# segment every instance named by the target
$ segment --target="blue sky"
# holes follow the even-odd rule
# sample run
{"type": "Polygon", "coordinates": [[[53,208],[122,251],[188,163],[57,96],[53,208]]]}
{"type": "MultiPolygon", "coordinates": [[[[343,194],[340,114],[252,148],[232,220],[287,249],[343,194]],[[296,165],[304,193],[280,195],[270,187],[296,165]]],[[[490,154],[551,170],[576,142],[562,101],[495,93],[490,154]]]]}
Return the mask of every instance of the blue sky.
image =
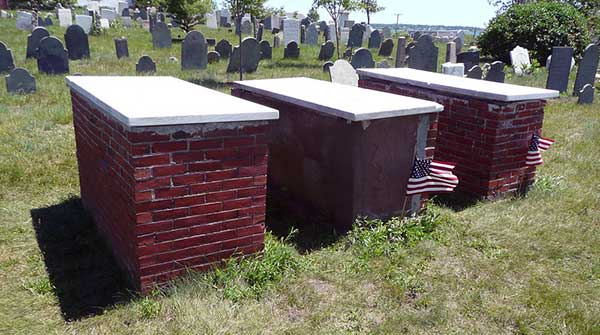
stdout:
{"type": "MultiPolygon", "coordinates": [[[[396,23],[396,13],[400,13],[404,14],[400,18],[400,23],[419,24],[462,25],[467,26],[484,27],[491,18],[494,17],[495,9],[485,0],[378,0],[379,5],[387,8],[383,11],[374,15],[371,20],[372,23],[396,23]]],[[[279,7],[283,6],[288,12],[298,11],[306,14],[312,3],[312,0],[267,0],[267,6],[279,7]]],[[[350,17],[353,21],[366,21],[366,15],[361,12],[353,12],[350,17]]],[[[321,18],[324,19],[328,16],[325,12],[321,11],[321,18]]]]}

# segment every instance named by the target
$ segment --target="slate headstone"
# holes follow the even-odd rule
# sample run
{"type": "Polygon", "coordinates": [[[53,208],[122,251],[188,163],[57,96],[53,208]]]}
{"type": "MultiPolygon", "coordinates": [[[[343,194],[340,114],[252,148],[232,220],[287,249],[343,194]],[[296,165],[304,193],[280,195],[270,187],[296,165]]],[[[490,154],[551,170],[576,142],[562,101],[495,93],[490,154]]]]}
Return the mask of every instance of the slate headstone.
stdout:
{"type": "Polygon", "coordinates": [[[139,73],[155,73],[156,71],[156,65],[154,61],[147,55],[143,55],[138,61],[136,65],[136,72],[139,73]]]}
{"type": "Polygon", "coordinates": [[[266,40],[264,40],[259,43],[261,55],[261,59],[272,59],[272,49],[270,43],[266,40]]]}
{"type": "Polygon", "coordinates": [[[214,63],[219,62],[220,58],[221,58],[220,54],[216,51],[209,51],[207,55],[207,61],[209,64],[213,64],[214,63]]]}
{"type": "Polygon", "coordinates": [[[446,45],[446,62],[453,63],[457,63],[456,43],[454,42],[448,42],[446,45]]]}
{"type": "Polygon", "coordinates": [[[480,52],[478,51],[466,51],[468,52],[464,52],[457,54],[457,63],[461,63],[465,64],[465,69],[470,69],[474,66],[479,65],[480,61],[480,52]]]}
{"type": "Polygon", "coordinates": [[[394,48],[394,44],[392,39],[389,38],[385,40],[384,41],[381,45],[379,52],[379,56],[388,57],[390,57],[392,54],[394,48]]]}
{"type": "Polygon", "coordinates": [[[44,26],[51,26],[53,25],[53,21],[51,17],[49,16],[47,16],[44,20],[44,26]]]}
{"type": "Polygon", "coordinates": [[[127,38],[123,37],[121,38],[116,38],[114,39],[115,45],[116,55],[118,59],[122,58],[126,58],[129,57],[128,46],[128,42],[127,38]]]}
{"type": "Polygon", "coordinates": [[[351,29],[349,33],[349,37],[347,46],[353,48],[358,48],[362,47],[363,39],[363,35],[365,32],[365,28],[363,25],[359,24],[354,24],[351,28],[351,29]]]}
{"type": "Polygon", "coordinates": [[[208,46],[213,47],[216,45],[216,39],[212,38],[206,38],[206,42],[208,46]]]}
{"type": "Polygon", "coordinates": [[[219,23],[221,27],[226,27],[227,24],[229,24],[227,17],[225,17],[221,16],[220,19],[219,23]]]}
{"type": "Polygon", "coordinates": [[[207,59],[208,47],[204,35],[198,31],[189,31],[182,43],[181,52],[181,64],[182,70],[190,70],[207,69],[207,59]]]}
{"type": "Polygon", "coordinates": [[[321,45],[320,51],[318,59],[321,60],[328,60],[332,58],[334,54],[335,48],[335,47],[332,41],[327,41],[321,45]]]}
{"type": "Polygon", "coordinates": [[[357,87],[359,77],[355,70],[351,64],[344,60],[337,60],[333,65],[329,67],[330,79],[332,83],[347,85],[357,87]]]}
{"type": "Polygon", "coordinates": [[[464,64],[462,63],[452,63],[449,62],[442,64],[442,73],[447,75],[451,75],[459,77],[464,77],[464,64]]]}
{"type": "Polygon", "coordinates": [[[85,58],[90,58],[90,54],[88,37],[83,28],[76,24],[68,27],[64,35],[66,48],[67,48],[70,61],[71,60],[77,60],[85,58]]]}
{"type": "Polygon", "coordinates": [[[324,73],[325,72],[329,72],[330,67],[333,66],[333,62],[329,61],[328,61],[324,63],[322,67],[324,73]]]}
{"type": "Polygon", "coordinates": [[[351,64],[355,69],[362,68],[373,68],[375,67],[375,63],[373,59],[372,55],[369,49],[364,48],[360,48],[353,54],[351,64]]]}
{"type": "Polygon", "coordinates": [[[139,11],[139,18],[141,18],[143,20],[148,20],[148,14],[146,9],[145,8],[141,8],[139,11]]]}
{"type": "Polygon", "coordinates": [[[0,40],[0,73],[2,72],[6,72],[10,71],[15,68],[14,64],[14,60],[11,49],[8,49],[6,45],[2,42],[0,40]]]}
{"type": "Polygon", "coordinates": [[[275,48],[279,48],[280,46],[280,39],[279,35],[275,35],[274,38],[273,47],[275,48]]]}
{"type": "Polygon", "coordinates": [[[483,72],[480,66],[479,65],[475,65],[467,71],[466,77],[468,78],[475,79],[482,79],[483,72]]]}
{"type": "Polygon", "coordinates": [[[10,73],[10,74],[5,76],[7,92],[12,93],[21,93],[25,94],[28,93],[32,93],[36,91],[36,84],[35,79],[26,69],[22,68],[14,68],[10,73]]]}
{"type": "Polygon", "coordinates": [[[33,27],[33,14],[26,12],[22,11],[18,11],[16,17],[16,28],[20,30],[24,30],[31,31],[33,27]]]}
{"type": "Polygon", "coordinates": [[[41,40],[39,45],[37,59],[38,70],[40,73],[53,74],[62,74],[69,73],[69,64],[68,51],[64,48],[62,43],[58,38],[50,36],[51,37],[46,37],[41,40]]]}
{"type": "Polygon", "coordinates": [[[353,54],[353,50],[349,48],[343,51],[342,58],[344,59],[348,59],[346,60],[351,61],[353,54]]]}
{"type": "Polygon", "coordinates": [[[376,64],[376,68],[390,68],[390,67],[386,60],[382,60],[384,61],[379,62],[376,64]]]}
{"type": "Polygon", "coordinates": [[[567,90],[571,65],[571,61],[573,54],[573,48],[569,47],[553,47],[552,54],[552,59],[547,80],[546,89],[558,90],[560,92],[566,92],[567,90]]]}
{"type": "Polygon", "coordinates": [[[396,68],[399,68],[404,66],[406,62],[406,38],[404,37],[399,37],[398,40],[398,44],[396,52],[396,68]]]}
{"type": "MultiPolygon", "coordinates": [[[[261,55],[260,52],[260,47],[258,41],[254,38],[248,37],[243,40],[241,45],[242,53],[241,67],[243,72],[251,73],[257,70],[261,55]]],[[[240,68],[240,47],[235,47],[232,53],[227,69],[227,73],[239,72],[240,68]]]]}
{"type": "Polygon", "coordinates": [[[33,29],[32,33],[28,36],[27,41],[26,58],[36,58],[37,52],[41,39],[50,35],[47,29],[43,27],[37,27],[33,29]]]}
{"type": "Polygon", "coordinates": [[[457,54],[461,52],[464,42],[460,37],[456,37],[451,41],[454,42],[456,46],[456,50],[457,54]]]}
{"type": "Polygon", "coordinates": [[[292,41],[285,47],[284,52],[284,58],[286,59],[291,58],[295,59],[299,58],[300,54],[300,49],[297,42],[293,41],[292,41]]]}
{"type": "Polygon", "coordinates": [[[594,88],[592,84],[585,84],[582,88],[578,93],[578,104],[591,104],[593,103],[594,95],[594,88]]]}
{"type": "Polygon", "coordinates": [[[500,61],[496,61],[491,64],[491,65],[486,75],[485,80],[487,81],[491,81],[500,83],[504,83],[505,79],[505,75],[504,68],[505,64],[500,61]]]}
{"type": "Polygon", "coordinates": [[[434,44],[430,35],[421,35],[415,43],[411,46],[409,45],[407,64],[409,68],[433,72],[437,72],[438,63],[438,48],[434,44]]]}
{"type": "Polygon", "coordinates": [[[318,29],[318,25],[315,23],[311,23],[313,24],[310,24],[306,32],[306,44],[311,45],[318,45],[319,35],[318,29]]]}
{"type": "Polygon", "coordinates": [[[373,32],[372,31],[369,38],[368,47],[370,49],[375,49],[380,48],[382,42],[381,39],[381,35],[379,31],[380,30],[375,29],[373,32]]]}
{"type": "Polygon", "coordinates": [[[305,26],[301,25],[300,28],[300,43],[303,44],[305,43],[306,37],[306,30],[305,26]]]}
{"type": "Polygon", "coordinates": [[[528,50],[517,45],[510,53],[511,64],[515,73],[519,76],[522,76],[525,72],[531,65],[528,50]]]}
{"type": "Polygon", "coordinates": [[[85,33],[89,34],[93,25],[93,17],[88,15],[75,15],[75,23],[81,27],[82,27],[85,33]]]}
{"type": "Polygon", "coordinates": [[[256,38],[259,42],[262,41],[264,32],[264,25],[261,23],[258,28],[257,32],[257,36],[256,38]]]}
{"type": "Polygon", "coordinates": [[[172,44],[171,34],[170,30],[167,25],[163,22],[157,22],[152,33],[152,39],[154,48],[170,48],[172,44]]]}
{"type": "Polygon", "coordinates": [[[387,39],[391,38],[392,34],[391,29],[387,26],[385,26],[382,30],[383,36],[386,40],[387,39]]]}
{"type": "Polygon", "coordinates": [[[226,59],[230,57],[232,51],[232,47],[231,43],[227,40],[223,39],[219,41],[215,47],[215,49],[219,54],[221,58],[226,59]]]}
{"type": "Polygon", "coordinates": [[[121,16],[124,17],[129,17],[131,16],[130,11],[130,9],[128,8],[124,8],[122,12],[121,11],[121,16]]]}
{"type": "Polygon", "coordinates": [[[303,18],[300,22],[300,24],[306,27],[310,26],[311,23],[312,25],[311,19],[308,17],[303,18]]]}
{"type": "Polygon", "coordinates": [[[586,84],[594,84],[595,76],[597,72],[598,68],[599,60],[599,49],[598,45],[591,44],[586,47],[581,60],[578,67],[576,78],[574,86],[574,95],[578,94],[581,90],[586,84]]]}

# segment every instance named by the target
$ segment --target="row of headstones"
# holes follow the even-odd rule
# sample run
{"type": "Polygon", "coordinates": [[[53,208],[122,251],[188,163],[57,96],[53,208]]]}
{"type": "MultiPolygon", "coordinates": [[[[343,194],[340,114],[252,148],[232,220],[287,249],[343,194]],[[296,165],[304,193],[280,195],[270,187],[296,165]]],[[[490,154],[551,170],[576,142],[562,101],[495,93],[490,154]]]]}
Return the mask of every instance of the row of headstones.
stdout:
{"type": "Polygon", "coordinates": [[[26,69],[20,68],[15,68],[13,55],[12,54],[12,50],[7,48],[7,47],[4,43],[0,41],[0,73],[10,72],[5,77],[7,93],[27,93],[34,92],[36,89],[35,79],[26,69]]]}
{"type": "MultiPolygon", "coordinates": [[[[38,70],[40,73],[53,74],[69,73],[69,52],[65,50],[61,41],[57,38],[48,35],[43,37],[37,42],[37,46],[32,56],[37,59],[38,70]]],[[[0,42],[0,72],[4,72],[12,70],[15,67],[12,52],[3,42],[0,42]]],[[[81,49],[72,49],[72,54],[83,52],[81,49]]],[[[87,57],[89,57],[89,50],[87,50],[87,57]]],[[[28,45],[28,54],[29,56],[30,49],[28,45]]],[[[39,27],[35,29],[43,29],[45,28],[39,27]]]]}
{"type": "MultiPolygon", "coordinates": [[[[582,104],[588,104],[593,102],[594,96],[594,84],[599,62],[599,47],[594,44],[590,44],[585,49],[577,70],[576,78],[573,90],[573,95],[578,96],[578,102],[582,104]]],[[[564,92],[568,91],[569,77],[572,67],[572,62],[574,51],[572,47],[553,47],[550,62],[548,66],[548,76],[546,86],[548,89],[552,89],[564,92]]]]}

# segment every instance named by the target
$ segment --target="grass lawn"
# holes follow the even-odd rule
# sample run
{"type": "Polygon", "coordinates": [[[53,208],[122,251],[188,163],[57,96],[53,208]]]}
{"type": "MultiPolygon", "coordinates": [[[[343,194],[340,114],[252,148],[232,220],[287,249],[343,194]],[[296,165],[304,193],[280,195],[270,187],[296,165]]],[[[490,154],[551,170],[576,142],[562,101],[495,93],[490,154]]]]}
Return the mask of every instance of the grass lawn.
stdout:
{"type": "MultiPolygon", "coordinates": [[[[557,142],[544,156],[546,164],[539,168],[538,182],[527,196],[477,203],[455,210],[440,203],[432,204],[426,214],[415,219],[362,222],[345,237],[327,232],[317,218],[311,223],[299,222],[274,209],[268,214],[269,231],[264,257],[230,264],[214,273],[191,274],[169,289],[140,298],[126,291],[110,256],[78,201],[79,187],[70,99],[63,77],[38,74],[35,61],[25,59],[27,33],[15,29],[15,19],[1,19],[0,38],[12,50],[16,65],[27,68],[36,77],[38,92],[30,95],[7,95],[3,81],[0,85],[0,334],[313,334],[400,334],[600,334],[600,109],[597,104],[581,107],[569,95],[548,103],[543,134],[557,142]]],[[[214,64],[204,71],[181,72],[179,64],[168,63],[169,56],[180,58],[180,43],[169,50],[152,50],[150,35],[140,29],[113,29],[101,36],[90,36],[91,60],[70,61],[71,72],[87,75],[135,75],[135,62],[145,52],[157,62],[158,75],[169,75],[226,92],[230,89],[226,83],[237,79],[237,74],[225,75],[226,62],[214,64]],[[128,36],[131,59],[116,60],[113,37],[128,36]]],[[[283,48],[274,49],[273,60],[261,62],[258,72],[245,76],[249,79],[302,76],[328,80],[317,58],[319,48],[302,46],[300,61],[283,60],[283,48]]],[[[510,82],[543,87],[546,75],[543,69],[526,78],[508,77],[510,82]]],[[[208,38],[236,40],[231,32],[203,31],[208,38]]],[[[50,26],[51,33],[63,40],[64,28],[50,26]]],[[[137,89],[130,87],[130,99],[136,99],[137,89]]]]}

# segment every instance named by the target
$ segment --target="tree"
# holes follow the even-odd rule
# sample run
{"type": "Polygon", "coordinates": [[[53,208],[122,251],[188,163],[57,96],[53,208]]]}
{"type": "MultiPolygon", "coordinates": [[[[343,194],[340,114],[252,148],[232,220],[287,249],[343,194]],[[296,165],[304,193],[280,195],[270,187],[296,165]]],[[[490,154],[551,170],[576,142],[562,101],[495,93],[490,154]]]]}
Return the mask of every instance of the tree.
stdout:
{"type": "Polygon", "coordinates": [[[358,5],[360,9],[360,10],[365,12],[367,16],[367,23],[370,24],[370,18],[371,14],[374,14],[382,11],[386,9],[385,8],[378,5],[377,0],[358,0],[360,1],[358,5]]]}
{"type": "Polygon", "coordinates": [[[338,60],[340,57],[340,40],[338,24],[338,20],[341,14],[345,11],[353,10],[357,7],[357,3],[352,0],[314,0],[313,5],[314,8],[321,8],[325,9],[330,16],[334,23],[336,38],[336,45],[338,60]]]}
{"type": "Polygon", "coordinates": [[[320,16],[318,12],[318,9],[313,6],[312,6],[308,12],[307,15],[308,18],[310,18],[311,22],[317,22],[320,20],[320,16]]]}
{"type": "Polygon", "coordinates": [[[204,15],[214,9],[214,3],[210,0],[165,0],[166,10],[174,16],[174,20],[186,33],[192,30],[194,26],[200,23],[204,20],[204,15]]]}
{"type": "Polygon", "coordinates": [[[54,10],[59,3],[64,7],[72,6],[75,0],[10,0],[8,2],[10,8],[15,9],[22,8],[20,9],[39,10],[54,10]]]}

